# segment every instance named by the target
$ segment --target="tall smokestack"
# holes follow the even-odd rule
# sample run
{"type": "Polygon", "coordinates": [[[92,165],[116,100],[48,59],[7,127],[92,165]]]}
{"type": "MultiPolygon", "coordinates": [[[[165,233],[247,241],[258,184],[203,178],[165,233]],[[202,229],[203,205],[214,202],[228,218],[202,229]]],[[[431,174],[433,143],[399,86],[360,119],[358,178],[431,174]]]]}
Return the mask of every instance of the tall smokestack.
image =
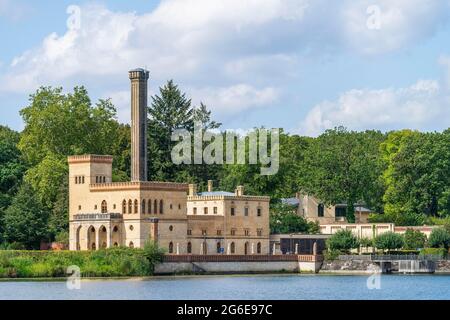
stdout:
{"type": "Polygon", "coordinates": [[[131,81],[131,151],[131,181],[147,181],[148,177],[147,172],[147,164],[148,160],[147,149],[147,97],[149,73],[147,70],[141,69],[137,69],[129,71],[129,77],[131,81]]]}

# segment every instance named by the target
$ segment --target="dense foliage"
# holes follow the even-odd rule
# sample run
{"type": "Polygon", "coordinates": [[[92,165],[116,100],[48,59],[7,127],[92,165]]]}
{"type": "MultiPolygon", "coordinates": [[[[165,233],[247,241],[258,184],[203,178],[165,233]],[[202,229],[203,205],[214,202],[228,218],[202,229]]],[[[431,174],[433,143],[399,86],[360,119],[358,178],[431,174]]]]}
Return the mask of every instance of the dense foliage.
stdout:
{"type": "Polygon", "coordinates": [[[428,243],[431,248],[443,248],[448,249],[450,246],[450,233],[444,228],[435,228],[431,233],[428,240],[428,243]]]}
{"type": "MultiPolygon", "coordinates": [[[[280,167],[277,175],[265,176],[260,175],[261,164],[227,165],[184,164],[175,166],[171,159],[171,152],[174,142],[169,138],[173,129],[192,130],[196,121],[204,128],[221,130],[221,124],[214,121],[211,113],[205,105],[195,107],[174,81],[168,81],[151,100],[149,116],[149,179],[199,183],[200,190],[204,190],[208,179],[216,179],[222,190],[232,191],[240,183],[248,193],[271,196],[271,228],[273,232],[318,232],[318,228],[277,205],[278,199],[292,197],[297,191],[307,192],[321,199],[325,204],[348,203],[347,216],[351,222],[354,216],[354,204],[361,203],[377,212],[370,221],[391,222],[401,225],[446,224],[450,230],[450,131],[424,133],[408,130],[383,133],[376,131],[353,132],[341,127],[327,131],[317,138],[305,137],[282,132],[280,136],[280,167]]],[[[0,125],[0,239],[2,248],[37,248],[40,242],[67,238],[68,220],[68,173],[67,156],[87,153],[114,155],[113,181],[126,180],[130,175],[130,126],[118,122],[115,108],[108,99],[92,103],[85,88],[79,86],[66,94],[61,88],[42,87],[30,96],[29,104],[21,112],[25,129],[19,133],[0,125]]]]}
{"type": "Polygon", "coordinates": [[[353,234],[350,230],[341,229],[330,237],[326,242],[327,248],[331,251],[338,251],[344,253],[348,253],[351,249],[355,249],[359,247],[359,242],[357,238],[353,234]]]}
{"type": "Polygon", "coordinates": [[[382,234],[377,236],[374,241],[374,244],[377,249],[391,251],[389,250],[401,249],[404,245],[404,239],[402,235],[392,232],[386,232],[382,234]]]}
{"type": "Polygon", "coordinates": [[[124,276],[148,276],[153,274],[155,265],[162,261],[162,251],[150,243],[145,249],[115,248],[104,250],[84,252],[76,251],[56,251],[52,252],[40,251],[0,251],[0,278],[27,278],[50,277],[67,277],[68,267],[73,266],[79,267],[82,277],[101,277],[124,276]]]}
{"type": "Polygon", "coordinates": [[[425,247],[427,239],[426,235],[418,230],[409,229],[408,228],[403,236],[404,238],[404,249],[409,250],[416,250],[425,247]]]}
{"type": "Polygon", "coordinates": [[[313,222],[309,222],[305,219],[296,213],[294,208],[288,205],[276,204],[272,206],[270,214],[270,228],[272,234],[280,234],[299,233],[316,234],[320,233],[320,229],[318,224],[313,222]]]}

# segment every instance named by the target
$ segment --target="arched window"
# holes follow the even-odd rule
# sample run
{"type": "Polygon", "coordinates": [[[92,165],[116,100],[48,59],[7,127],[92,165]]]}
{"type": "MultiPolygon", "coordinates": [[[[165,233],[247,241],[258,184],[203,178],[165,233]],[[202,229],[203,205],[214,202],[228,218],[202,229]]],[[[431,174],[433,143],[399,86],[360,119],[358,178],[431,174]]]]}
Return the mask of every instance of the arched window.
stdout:
{"type": "Polygon", "coordinates": [[[114,244],[114,247],[118,247],[118,243],[116,241],[114,244]]]}
{"type": "Polygon", "coordinates": [[[261,249],[261,244],[262,243],[258,242],[257,247],[257,254],[261,254],[262,250],[261,251],[262,247],[261,249]]]}
{"type": "Polygon", "coordinates": [[[173,242],[170,242],[169,245],[169,253],[172,254],[174,249],[174,247],[173,242]]]}
{"type": "Polygon", "coordinates": [[[78,177],[76,175],[75,180],[75,184],[78,184],[78,177]]]}
{"type": "Polygon", "coordinates": [[[122,213],[125,214],[126,214],[126,207],[127,203],[126,200],[123,200],[122,205],[122,213]]]}
{"type": "Polygon", "coordinates": [[[220,255],[221,251],[221,243],[219,242],[217,242],[217,253],[219,253],[220,255]]]}
{"type": "Polygon", "coordinates": [[[134,213],[137,214],[138,212],[138,208],[139,210],[138,205],[138,200],[135,200],[134,203],[134,213]]]}
{"type": "Polygon", "coordinates": [[[106,183],[106,177],[104,175],[103,179],[103,183],[106,183]]]}
{"type": "Polygon", "coordinates": [[[82,176],[82,184],[85,184],[85,178],[86,177],[82,176]]]}
{"type": "Polygon", "coordinates": [[[163,200],[160,200],[159,209],[159,213],[161,214],[165,213],[164,212],[163,200]]]}
{"type": "Polygon", "coordinates": [[[132,214],[132,202],[131,198],[128,202],[128,213],[131,214],[132,214]]]}
{"type": "Polygon", "coordinates": [[[190,254],[192,253],[192,243],[190,242],[188,242],[187,247],[187,253],[190,254]]]}
{"type": "Polygon", "coordinates": [[[157,207],[158,203],[157,200],[154,200],[153,213],[156,214],[158,213],[157,207]]]}
{"type": "Polygon", "coordinates": [[[114,233],[118,232],[118,227],[116,226],[114,226],[113,231],[114,233]]]}
{"type": "Polygon", "coordinates": [[[249,244],[247,241],[244,246],[244,254],[247,255],[249,254],[249,244]]]}
{"type": "Polygon", "coordinates": [[[231,254],[235,254],[235,244],[233,241],[230,246],[230,248],[231,254]]]}
{"type": "Polygon", "coordinates": [[[143,200],[142,201],[141,213],[144,214],[146,213],[146,202],[147,201],[143,200]]]}
{"type": "Polygon", "coordinates": [[[108,211],[107,206],[107,202],[104,200],[103,199],[101,206],[101,213],[107,213],[108,211]]]}
{"type": "Polygon", "coordinates": [[[318,207],[318,217],[324,217],[324,206],[323,204],[319,204],[318,207]]]}
{"type": "Polygon", "coordinates": [[[148,200],[148,206],[147,211],[148,209],[148,214],[151,214],[152,213],[151,209],[152,205],[152,201],[150,200],[148,200]]]}
{"type": "Polygon", "coordinates": [[[134,248],[134,243],[132,242],[130,242],[129,245],[130,248],[134,248]]]}

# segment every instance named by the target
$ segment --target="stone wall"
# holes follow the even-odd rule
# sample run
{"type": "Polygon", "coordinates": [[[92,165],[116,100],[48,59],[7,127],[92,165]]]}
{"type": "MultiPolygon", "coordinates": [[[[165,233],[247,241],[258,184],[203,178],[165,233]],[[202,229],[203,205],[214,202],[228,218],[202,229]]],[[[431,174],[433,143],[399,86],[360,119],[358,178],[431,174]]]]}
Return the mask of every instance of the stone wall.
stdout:
{"type": "Polygon", "coordinates": [[[156,266],[155,274],[195,273],[256,273],[291,272],[318,272],[322,263],[322,256],[296,255],[250,255],[246,256],[226,255],[169,255],[164,258],[164,262],[156,266]]]}
{"type": "Polygon", "coordinates": [[[346,261],[336,260],[331,261],[324,261],[320,270],[320,272],[327,273],[373,273],[376,268],[380,268],[376,264],[370,261],[360,260],[350,260],[346,261]]]}
{"type": "Polygon", "coordinates": [[[436,270],[435,268],[435,273],[450,273],[450,260],[439,260],[441,261],[436,261],[435,264],[436,270]]]}
{"type": "Polygon", "coordinates": [[[184,262],[165,262],[158,265],[155,269],[155,274],[193,273],[259,273],[282,272],[299,272],[299,263],[295,261],[283,261],[259,262],[246,261],[246,262],[195,262],[190,263],[184,262]]]}

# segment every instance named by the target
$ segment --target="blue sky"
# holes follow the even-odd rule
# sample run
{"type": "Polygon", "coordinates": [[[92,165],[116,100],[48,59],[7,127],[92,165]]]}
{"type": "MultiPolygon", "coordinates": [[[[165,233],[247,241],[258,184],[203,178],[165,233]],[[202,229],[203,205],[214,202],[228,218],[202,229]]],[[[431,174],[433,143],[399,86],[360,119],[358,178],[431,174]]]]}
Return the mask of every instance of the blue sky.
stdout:
{"type": "Polygon", "coordinates": [[[154,94],[167,79],[174,79],[197,106],[202,100],[212,109],[216,119],[224,123],[224,128],[244,129],[256,126],[281,127],[290,132],[314,136],[339,124],[355,130],[374,129],[386,130],[406,128],[425,130],[441,130],[450,127],[450,0],[371,0],[331,2],[324,0],[186,0],[144,1],[50,1],[0,0],[0,124],[19,130],[24,128],[18,111],[28,103],[28,96],[42,85],[63,86],[66,91],[77,85],[85,85],[93,99],[111,97],[119,112],[119,121],[129,121],[129,87],[127,70],[137,67],[147,67],[151,72],[150,93],[154,94]],[[67,25],[75,16],[67,13],[67,7],[76,5],[79,9],[78,24],[67,25]]]}

